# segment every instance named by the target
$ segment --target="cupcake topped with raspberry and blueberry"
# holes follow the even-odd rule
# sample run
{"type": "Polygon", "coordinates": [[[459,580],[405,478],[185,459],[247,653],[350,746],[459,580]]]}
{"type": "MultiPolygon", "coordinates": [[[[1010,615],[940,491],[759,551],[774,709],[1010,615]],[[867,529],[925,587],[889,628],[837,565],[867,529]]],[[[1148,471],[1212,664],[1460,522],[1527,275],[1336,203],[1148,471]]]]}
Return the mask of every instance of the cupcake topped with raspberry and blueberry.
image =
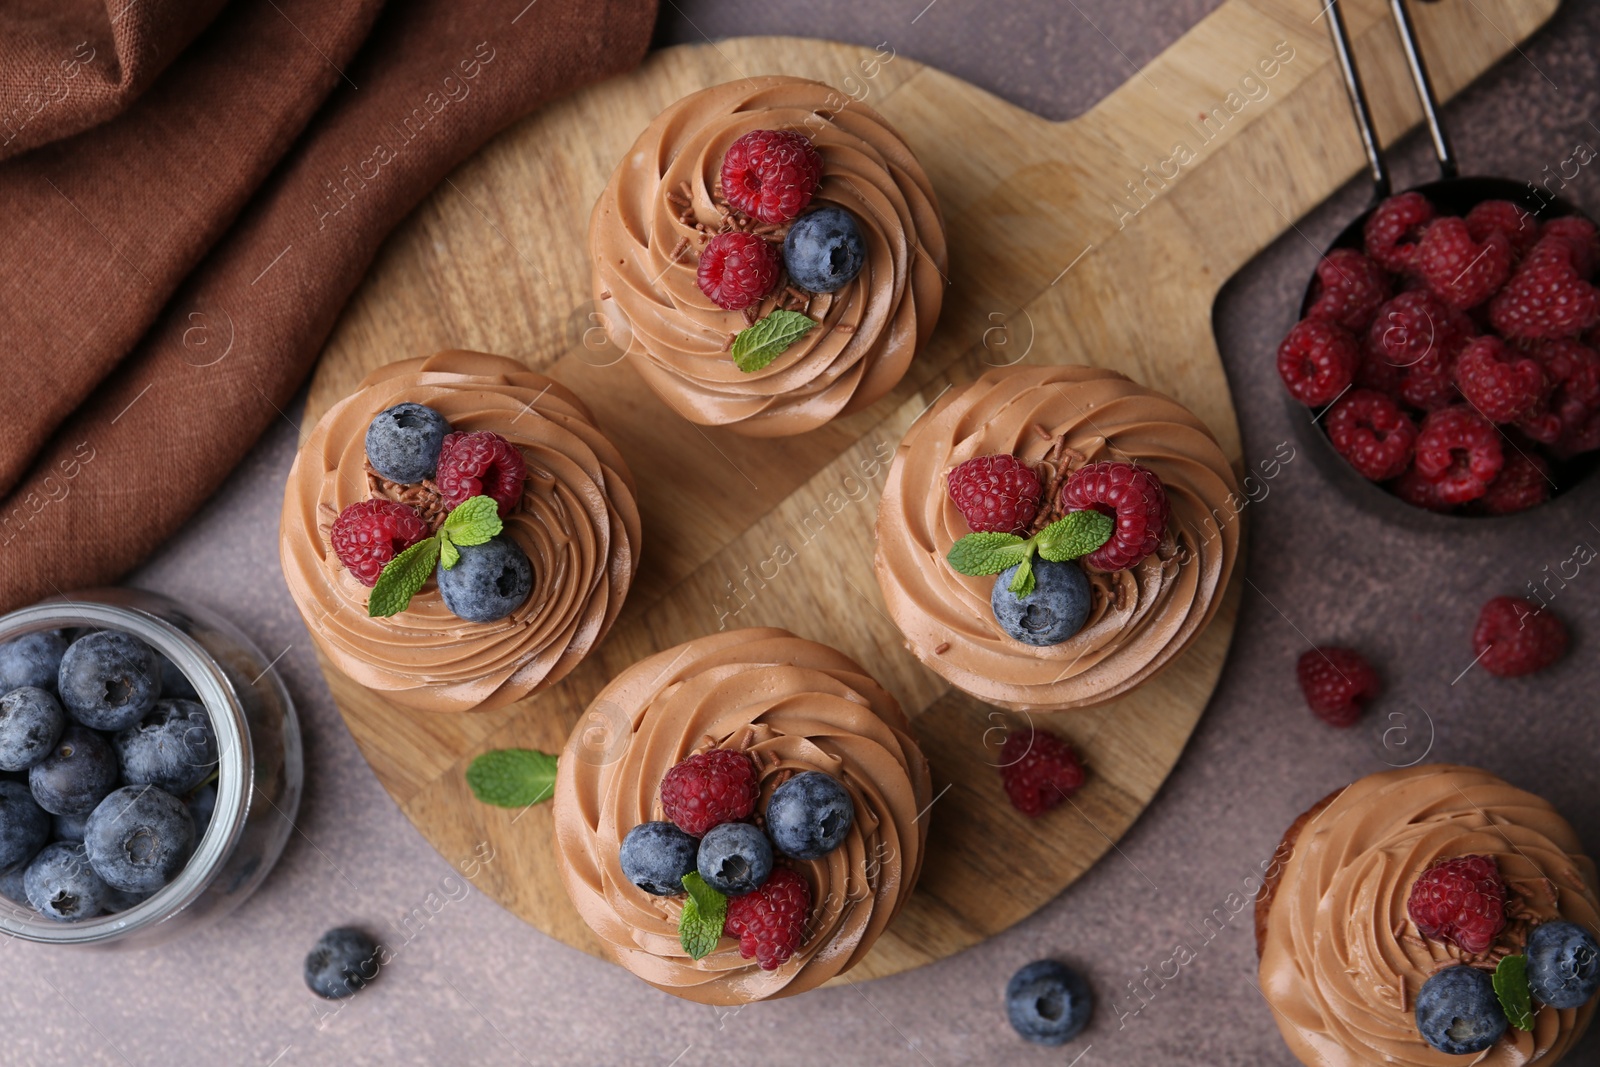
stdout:
{"type": "Polygon", "coordinates": [[[876,574],[887,605],[909,648],[925,665],[977,699],[1015,709],[1047,711],[1090,706],[1119,697],[1163,668],[1195,638],[1214,613],[1237,557],[1241,502],[1232,468],[1206,426],[1183,406],[1112,371],[1080,366],[994,369],[963,388],[949,390],[912,428],[897,450],[877,516],[876,574]]]}
{"type": "Polygon", "coordinates": [[[565,888],[580,915],[618,963],[657,987],[688,1000],[725,1005],[796,995],[847,971],[863,958],[909,896],[920,874],[932,793],[928,768],[896,700],[844,654],[778,629],[744,629],[709,635],[656,654],[623,671],[598,695],[560,756],[553,800],[556,838],[565,888]],[[602,750],[591,747],[597,714],[612,727],[602,750]]]}
{"type": "Polygon", "coordinates": [[[1565,487],[1589,465],[1575,460],[1600,448],[1600,289],[1592,283],[1600,258],[1600,237],[1590,220],[1574,216],[1541,220],[1508,200],[1483,200],[1463,217],[1444,215],[1422,193],[1408,192],[1382,201],[1364,225],[1361,248],[1335,248],[1318,264],[1303,315],[1278,348],[1276,369],[1293,399],[1322,412],[1320,420],[1335,450],[1364,478],[1382,484],[1406,502],[1430,511],[1502,516],[1534,507],[1565,487]]]}
{"type": "Polygon", "coordinates": [[[323,416],[303,445],[288,478],[281,529],[281,555],[286,581],[318,647],[348,676],[409,706],[455,711],[506,704],[560,680],[604,636],[622,606],[636,566],[641,529],[631,473],[581,401],[562,385],[505,357],[450,351],[381,368],[323,416]]]}
{"type": "Polygon", "coordinates": [[[590,234],[596,298],[608,335],[660,397],[687,420],[755,436],[800,434],[875,402],[898,382],[934,327],[945,286],[946,250],[942,221],[929,180],[899,135],[875,111],[815,81],[767,75],[716,86],[685,97],[656,117],[620,163],[592,212],[590,234]]]}

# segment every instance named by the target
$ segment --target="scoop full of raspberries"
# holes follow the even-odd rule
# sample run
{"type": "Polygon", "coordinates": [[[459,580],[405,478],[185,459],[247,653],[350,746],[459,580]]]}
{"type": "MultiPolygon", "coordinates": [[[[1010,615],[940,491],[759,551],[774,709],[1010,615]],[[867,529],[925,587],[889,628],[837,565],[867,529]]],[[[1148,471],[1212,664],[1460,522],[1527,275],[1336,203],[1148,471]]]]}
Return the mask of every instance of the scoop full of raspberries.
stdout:
{"type": "Polygon", "coordinates": [[[1551,496],[1562,461],[1600,447],[1600,354],[1591,346],[1600,336],[1600,290],[1591,281],[1600,262],[1600,235],[1591,221],[1577,216],[1541,220],[1510,200],[1484,200],[1462,217],[1445,215],[1421,193],[1407,192],[1382,201],[1365,222],[1361,248],[1335,248],[1317,266],[1303,318],[1286,336],[1275,354],[1278,372],[1290,396],[1314,409],[1335,450],[1362,475],[1415,506],[1462,515],[1505,515],[1534,506],[1551,496]]]}

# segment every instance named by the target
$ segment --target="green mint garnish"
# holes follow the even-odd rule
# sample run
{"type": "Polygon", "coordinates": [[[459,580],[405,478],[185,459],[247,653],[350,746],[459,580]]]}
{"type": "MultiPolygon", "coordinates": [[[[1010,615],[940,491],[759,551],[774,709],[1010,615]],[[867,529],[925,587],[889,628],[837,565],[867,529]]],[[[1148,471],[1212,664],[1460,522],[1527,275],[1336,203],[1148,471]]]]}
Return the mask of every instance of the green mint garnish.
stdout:
{"type": "Polygon", "coordinates": [[[1534,1023],[1530,987],[1527,975],[1526,957],[1522,955],[1509,955],[1501,959],[1493,975],[1493,987],[1502,1008],[1511,1026],[1524,1031],[1533,1031],[1534,1023]]]}
{"type": "Polygon", "coordinates": [[[484,543],[502,531],[503,524],[498,514],[498,504],[491,498],[482,495],[469,498],[450,511],[437,533],[404,550],[384,566],[369,598],[368,609],[370,617],[389,617],[405,609],[410,600],[434,572],[435,563],[442,562],[446,569],[452,569],[461,558],[457,546],[471,546],[484,543]]]}
{"type": "Polygon", "coordinates": [[[1013,533],[981,532],[969,534],[958,540],[947,555],[948,562],[959,573],[974,576],[997,574],[1013,566],[1018,566],[1009,586],[1011,592],[1020,597],[1031,594],[1036,584],[1031,564],[1034,552],[1053,562],[1062,562],[1089,554],[1108,542],[1115,528],[1112,519],[1093,508],[1068,513],[1027,540],[1013,533]]]}
{"type": "Polygon", "coordinates": [[[737,333],[731,349],[732,358],[740,371],[748,373],[762,369],[816,325],[816,321],[801,313],[779,309],[737,333]]]}
{"type": "Polygon", "coordinates": [[[466,771],[466,780],[475,797],[481,802],[507,808],[524,808],[547,799],[552,795],[557,769],[557,757],[536,750],[512,748],[488,751],[475,758],[466,771]]]}
{"type": "Polygon", "coordinates": [[[698,960],[713,952],[722,935],[727,911],[727,898],[704,881],[698,873],[692,872],[683,876],[682,882],[688,895],[681,912],[679,930],[682,947],[692,959],[698,960]]]}

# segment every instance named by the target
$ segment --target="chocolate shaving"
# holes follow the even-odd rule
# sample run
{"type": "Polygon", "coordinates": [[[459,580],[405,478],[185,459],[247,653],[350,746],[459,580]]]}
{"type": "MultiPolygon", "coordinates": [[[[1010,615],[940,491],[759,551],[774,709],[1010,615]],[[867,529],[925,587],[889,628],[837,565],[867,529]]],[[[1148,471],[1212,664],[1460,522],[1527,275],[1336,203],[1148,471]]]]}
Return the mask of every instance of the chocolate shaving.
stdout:
{"type": "MultiPolygon", "coordinates": [[[[1028,536],[1035,535],[1053,522],[1061,518],[1063,513],[1059,498],[1061,485],[1071,472],[1084,465],[1087,458],[1084,454],[1066,445],[1066,434],[1055,435],[1052,446],[1035,467],[1036,474],[1042,467],[1046,473],[1044,490],[1042,496],[1043,505],[1036,514],[1028,529],[1028,536]]],[[[1048,440],[1051,436],[1042,426],[1035,424],[1035,429],[1048,440]]]]}
{"type": "Polygon", "coordinates": [[[391,481],[379,475],[368,460],[364,464],[371,496],[386,499],[407,505],[414,509],[427,525],[431,533],[436,532],[443,523],[450,510],[444,501],[435,481],[431,478],[415,484],[404,484],[391,481]]]}
{"type": "Polygon", "coordinates": [[[941,642],[934,650],[935,655],[942,655],[949,650],[951,646],[949,642],[941,642]]]}

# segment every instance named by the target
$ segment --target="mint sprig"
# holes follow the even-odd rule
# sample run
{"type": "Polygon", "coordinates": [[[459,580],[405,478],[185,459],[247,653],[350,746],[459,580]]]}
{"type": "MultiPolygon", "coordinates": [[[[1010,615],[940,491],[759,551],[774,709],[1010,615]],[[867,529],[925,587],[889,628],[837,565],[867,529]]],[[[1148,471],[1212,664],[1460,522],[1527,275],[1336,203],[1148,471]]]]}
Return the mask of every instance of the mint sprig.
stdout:
{"type": "Polygon", "coordinates": [[[818,323],[806,315],[793,311],[778,309],[737,333],[731,349],[731,355],[736,366],[742,372],[750,373],[763,369],[779,355],[813,328],[818,323]]]}
{"type": "Polygon", "coordinates": [[[389,617],[405,609],[410,600],[434,572],[435,564],[441,562],[446,569],[452,569],[460,560],[459,546],[482,545],[503,530],[496,500],[482,495],[469,498],[451,510],[437,533],[409,547],[385,564],[369,598],[368,607],[369,617],[389,617]]]}
{"type": "Polygon", "coordinates": [[[687,894],[680,917],[679,926],[680,942],[686,953],[694,960],[702,959],[713,951],[722,935],[727,913],[727,898],[711,886],[696,872],[690,872],[681,878],[687,894]]]}
{"type": "Polygon", "coordinates": [[[466,771],[465,778],[475,797],[481,802],[507,808],[524,808],[548,799],[552,795],[557,769],[557,757],[540,751],[521,748],[490,750],[475,758],[466,771]]]}
{"type": "Polygon", "coordinates": [[[1502,958],[1493,974],[1493,988],[1510,1025],[1520,1030],[1532,1032],[1534,1025],[1530,985],[1527,976],[1526,955],[1509,955],[1502,958]]]}
{"type": "Polygon", "coordinates": [[[1014,534],[994,532],[978,532],[966,535],[954,543],[946,558],[957,572],[971,576],[998,574],[1014,566],[1018,567],[1008,587],[1019,598],[1032,594],[1036,584],[1032,568],[1032,559],[1035,553],[1052,562],[1062,562],[1089,554],[1108,542],[1114,530],[1114,520],[1094,508],[1070,512],[1027,539],[1014,534]]]}

